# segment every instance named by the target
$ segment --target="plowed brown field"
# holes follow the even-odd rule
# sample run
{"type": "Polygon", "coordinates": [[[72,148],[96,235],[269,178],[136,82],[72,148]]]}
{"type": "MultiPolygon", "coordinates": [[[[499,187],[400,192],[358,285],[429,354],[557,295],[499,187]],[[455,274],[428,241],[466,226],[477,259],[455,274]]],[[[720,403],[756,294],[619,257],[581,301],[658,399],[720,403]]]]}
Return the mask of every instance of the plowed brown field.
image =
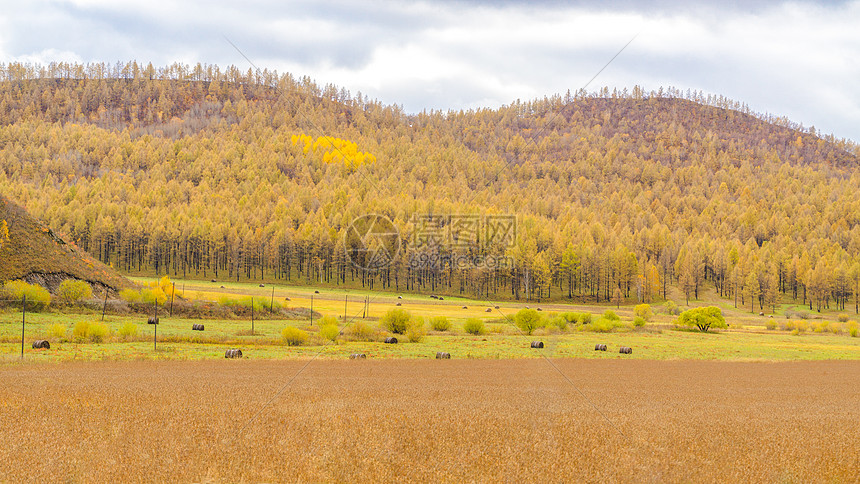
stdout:
{"type": "Polygon", "coordinates": [[[860,362],[738,363],[731,362],[558,360],[553,362],[569,381],[544,360],[352,361],[313,361],[272,403],[264,407],[307,362],[299,361],[240,361],[108,362],[14,365],[0,368],[0,481],[143,482],[371,481],[644,482],[860,482],[860,362]]]}

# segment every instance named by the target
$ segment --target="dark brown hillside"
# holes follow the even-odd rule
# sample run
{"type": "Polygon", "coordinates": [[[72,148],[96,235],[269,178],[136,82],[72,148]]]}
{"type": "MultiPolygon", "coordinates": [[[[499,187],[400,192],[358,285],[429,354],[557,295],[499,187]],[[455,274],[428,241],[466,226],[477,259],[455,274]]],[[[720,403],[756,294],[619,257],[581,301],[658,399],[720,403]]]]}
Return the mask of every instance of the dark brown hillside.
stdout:
{"type": "Polygon", "coordinates": [[[33,219],[20,207],[10,202],[4,197],[0,195],[0,227],[5,222],[8,229],[8,239],[1,233],[0,248],[0,281],[22,279],[32,283],[38,283],[53,291],[63,280],[71,277],[86,281],[92,285],[97,292],[101,292],[106,286],[112,292],[134,285],[108,266],[100,262],[73,245],[67,243],[55,234],[47,227],[33,219]]]}

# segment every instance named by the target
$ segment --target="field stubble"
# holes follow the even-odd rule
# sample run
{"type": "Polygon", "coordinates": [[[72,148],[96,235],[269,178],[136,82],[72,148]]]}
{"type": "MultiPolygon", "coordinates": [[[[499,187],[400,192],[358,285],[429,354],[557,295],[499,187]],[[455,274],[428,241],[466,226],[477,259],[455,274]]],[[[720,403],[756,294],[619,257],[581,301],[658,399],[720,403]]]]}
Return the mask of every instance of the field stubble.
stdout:
{"type": "Polygon", "coordinates": [[[740,363],[736,362],[555,360],[556,364],[612,422],[612,426],[545,361],[538,360],[366,361],[315,361],[293,381],[292,385],[254,420],[249,421],[304,364],[300,361],[101,362],[10,365],[0,369],[5,391],[0,394],[0,481],[288,481],[462,481],[857,482],[860,478],[860,458],[855,448],[860,429],[860,363],[850,362],[740,363]]]}

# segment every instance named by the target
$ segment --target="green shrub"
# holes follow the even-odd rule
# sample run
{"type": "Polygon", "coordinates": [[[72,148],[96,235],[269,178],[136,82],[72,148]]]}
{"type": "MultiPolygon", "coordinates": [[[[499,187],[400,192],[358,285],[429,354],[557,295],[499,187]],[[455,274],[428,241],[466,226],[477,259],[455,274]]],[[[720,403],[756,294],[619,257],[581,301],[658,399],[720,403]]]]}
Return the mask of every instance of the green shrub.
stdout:
{"type": "Polygon", "coordinates": [[[637,317],[641,318],[645,321],[649,321],[653,316],[653,312],[649,304],[639,304],[634,307],[634,312],[637,317]]]}
{"type": "Polygon", "coordinates": [[[476,335],[483,335],[486,331],[485,326],[483,321],[477,318],[468,318],[464,323],[464,331],[469,334],[476,335]]]}
{"type": "Polygon", "coordinates": [[[335,326],[335,327],[339,326],[339,322],[337,318],[333,316],[329,315],[326,315],[321,318],[318,323],[320,327],[325,326],[335,326]]]}
{"type": "Polygon", "coordinates": [[[579,322],[584,325],[589,324],[592,322],[593,317],[591,313],[582,313],[579,318],[579,322]]]}
{"type": "Polygon", "coordinates": [[[541,326],[542,319],[540,313],[534,309],[521,309],[514,317],[515,325],[521,330],[530,335],[533,331],[541,326]]]}
{"type": "Polygon", "coordinates": [[[852,337],[856,337],[860,336],[860,327],[856,321],[849,321],[847,325],[849,334],[852,337]]]}
{"type": "Polygon", "coordinates": [[[87,339],[95,343],[100,343],[107,339],[110,334],[110,329],[106,324],[99,322],[92,322],[88,324],[86,334],[87,339]]]}
{"type": "Polygon", "coordinates": [[[587,331],[606,333],[614,331],[615,329],[625,327],[624,323],[618,320],[605,319],[605,317],[601,317],[594,321],[590,324],[581,328],[587,331]]]}
{"type": "Polygon", "coordinates": [[[848,322],[850,318],[848,314],[846,313],[840,313],[837,318],[838,321],[843,323],[848,322]]]}
{"type": "Polygon", "coordinates": [[[332,342],[336,341],[340,334],[340,330],[337,324],[321,324],[319,331],[320,335],[325,339],[332,342]]]}
{"type": "Polygon", "coordinates": [[[562,331],[566,331],[568,324],[568,320],[562,316],[556,315],[552,315],[547,318],[546,327],[552,327],[557,328],[562,331]]]}
{"type": "Polygon", "coordinates": [[[376,331],[368,324],[362,321],[356,321],[349,325],[345,331],[353,340],[360,341],[374,341],[376,338],[376,331]]]}
{"type": "Polygon", "coordinates": [[[706,332],[711,328],[726,328],[727,326],[721,311],[719,307],[713,306],[694,308],[683,312],[679,315],[678,324],[698,328],[701,332],[706,332]]]}
{"type": "Polygon", "coordinates": [[[426,334],[426,330],[424,326],[424,322],[423,318],[413,318],[410,322],[407,329],[406,333],[407,339],[411,342],[420,342],[426,334]]]}
{"type": "Polygon", "coordinates": [[[386,313],[381,319],[381,323],[384,328],[392,333],[399,334],[404,334],[407,330],[412,319],[411,313],[401,308],[393,308],[386,313]]]}
{"type": "Polygon", "coordinates": [[[768,320],[765,325],[766,329],[770,330],[774,330],[777,328],[777,324],[774,320],[770,319],[772,320],[768,320]]]}
{"type": "Polygon", "coordinates": [[[820,321],[822,322],[815,323],[813,326],[813,331],[817,333],[829,332],[829,323],[826,321],[820,321]]]}
{"type": "Polygon", "coordinates": [[[124,338],[135,337],[138,333],[138,328],[136,324],[129,322],[124,322],[121,326],[118,331],[119,335],[124,338]]]}
{"type": "Polygon", "coordinates": [[[680,315],[681,311],[681,310],[678,306],[674,301],[669,300],[665,302],[665,306],[666,312],[670,315],[680,315]]]}
{"type": "Polygon", "coordinates": [[[796,322],[796,330],[802,333],[802,332],[806,332],[808,328],[808,324],[807,321],[801,320],[796,322]]]}
{"type": "Polygon", "coordinates": [[[792,320],[788,320],[790,321],[787,321],[783,324],[781,326],[783,330],[790,331],[794,330],[796,327],[796,322],[792,320]]]}
{"type": "Polygon", "coordinates": [[[646,325],[646,321],[643,317],[639,316],[636,316],[633,321],[634,328],[635,327],[643,327],[646,325]]]}
{"type": "Polygon", "coordinates": [[[603,318],[612,321],[618,321],[621,319],[620,318],[614,311],[610,310],[606,310],[603,315],[603,318]]]}
{"type": "Polygon", "coordinates": [[[289,346],[299,346],[303,344],[307,341],[309,336],[307,332],[291,326],[288,326],[283,329],[281,333],[283,341],[289,346]]]}
{"type": "Polygon", "coordinates": [[[576,324],[581,318],[581,314],[574,312],[563,312],[558,315],[565,320],[569,324],[576,324]]]}
{"type": "Polygon", "coordinates": [[[81,280],[71,279],[66,279],[59,286],[56,294],[59,299],[67,303],[74,303],[86,299],[92,298],[93,293],[92,288],[87,282],[81,280]]]}
{"type": "Polygon", "coordinates": [[[3,292],[5,292],[8,298],[20,301],[26,296],[27,307],[27,311],[38,312],[46,309],[49,305],[51,301],[50,293],[44,288],[38,285],[33,284],[29,284],[23,281],[8,281],[3,287],[3,292]]]}
{"type": "Polygon", "coordinates": [[[66,327],[61,324],[53,324],[49,327],[48,332],[49,336],[55,338],[60,339],[65,337],[66,333],[66,327]]]}
{"type": "Polygon", "coordinates": [[[79,321],[74,325],[73,330],[73,336],[76,341],[83,341],[87,337],[89,325],[90,323],[86,321],[79,321]]]}
{"type": "Polygon", "coordinates": [[[132,289],[122,289],[119,293],[119,297],[125,301],[129,303],[137,303],[141,302],[142,298],[140,292],[136,291],[132,289]]]}
{"type": "Polygon", "coordinates": [[[451,324],[447,317],[443,316],[437,316],[430,318],[430,324],[431,328],[435,331],[447,331],[451,328],[451,324]]]}

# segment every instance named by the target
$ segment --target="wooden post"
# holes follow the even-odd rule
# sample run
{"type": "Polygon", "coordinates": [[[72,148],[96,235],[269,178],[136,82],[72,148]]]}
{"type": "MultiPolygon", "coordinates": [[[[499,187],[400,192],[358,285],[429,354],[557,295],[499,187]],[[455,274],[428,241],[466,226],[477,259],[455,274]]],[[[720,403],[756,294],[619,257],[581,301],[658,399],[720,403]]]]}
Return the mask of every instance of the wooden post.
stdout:
{"type": "Polygon", "coordinates": [[[22,301],[22,326],[21,349],[21,360],[24,356],[25,325],[26,319],[26,295],[24,295],[22,301]]]}
{"type": "Polygon", "coordinates": [[[254,335],[254,300],[252,296],[251,299],[251,335],[254,335]]]}
{"type": "Polygon", "coordinates": [[[310,313],[309,317],[310,319],[310,324],[312,327],[313,323],[313,298],[314,298],[313,294],[311,294],[310,313]]]}
{"type": "Polygon", "coordinates": [[[273,307],[274,295],[275,289],[273,285],[272,290],[272,292],[270,304],[270,313],[273,313],[273,307]]]}
{"type": "Polygon", "coordinates": [[[106,305],[108,293],[107,287],[105,287],[105,296],[103,306],[103,310],[101,320],[103,323],[105,316],[106,305]]]}
{"type": "Polygon", "coordinates": [[[158,325],[157,306],[157,298],[156,296],[154,303],[154,323],[155,321],[154,328],[154,337],[153,341],[154,345],[154,351],[157,351],[157,329],[158,325]]]}
{"type": "Polygon", "coordinates": [[[173,282],[172,285],[171,303],[170,308],[169,315],[172,317],[173,304],[175,295],[175,282],[173,282]]]}

